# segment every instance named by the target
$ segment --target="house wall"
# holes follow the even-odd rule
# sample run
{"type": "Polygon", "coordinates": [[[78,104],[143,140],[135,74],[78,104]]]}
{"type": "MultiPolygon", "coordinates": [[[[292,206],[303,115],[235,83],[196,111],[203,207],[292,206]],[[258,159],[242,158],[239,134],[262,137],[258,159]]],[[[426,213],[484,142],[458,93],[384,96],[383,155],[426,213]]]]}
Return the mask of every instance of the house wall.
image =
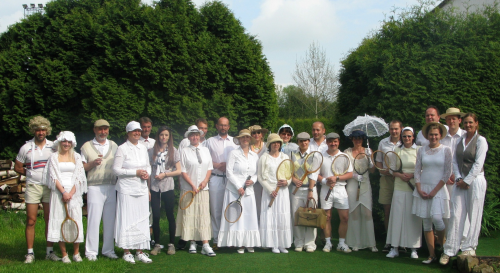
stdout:
{"type": "Polygon", "coordinates": [[[480,9],[484,8],[485,5],[493,5],[495,2],[495,0],[444,0],[439,6],[445,10],[449,9],[453,7],[454,8],[459,12],[464,12],[467,10],[467,6],[470,13],[480,9]]]}

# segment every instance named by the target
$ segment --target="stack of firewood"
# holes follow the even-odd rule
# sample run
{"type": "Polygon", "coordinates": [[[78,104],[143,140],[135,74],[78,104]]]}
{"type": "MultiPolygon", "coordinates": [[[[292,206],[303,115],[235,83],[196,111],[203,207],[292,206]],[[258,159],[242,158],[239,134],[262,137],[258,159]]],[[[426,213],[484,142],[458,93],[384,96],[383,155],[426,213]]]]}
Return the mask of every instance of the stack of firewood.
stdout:
{"type": "Polygon", "coordinates": [[[23,175],[22,177],[14,171],[14,163],[10,160],[0,160],[0,204],[3,209],[18,209],[23,210],[27,207],[25,205],[24,194],[26,185],[25,182],[25,178],[23,175]]]}

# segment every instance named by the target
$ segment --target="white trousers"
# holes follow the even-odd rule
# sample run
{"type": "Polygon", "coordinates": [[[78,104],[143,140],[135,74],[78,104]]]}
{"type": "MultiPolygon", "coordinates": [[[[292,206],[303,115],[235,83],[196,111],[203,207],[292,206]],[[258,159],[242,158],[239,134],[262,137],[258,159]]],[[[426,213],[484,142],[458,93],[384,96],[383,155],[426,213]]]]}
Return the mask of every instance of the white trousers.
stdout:
{"type": "Polygon", "coordinates": [[[480,175],[473,181],[473,185],[467,190],[465,190],[455,187],[452,198],[451,217],[449,221],[449,225],[447,231],[447,240],[444,246],[444,253],[449,256],[455,256],[460,249],[463,251],[475,250],[478,244],[478,238],[480,234],[482,217],[486,190],[486,181],[482,175],[480,175]],[[470,224],[467,235],[465,239],[462,238],[467,221],[470,224]]]}
{"type": "Polygon", "coordinates": [[[218,236],[221,224],[221,220],[223,217],[223,210],[224,210],[223,206],[224,196],[226,187],[225,183],[227,178],[223,177],[220,177],[213,175],[210,177],[209,186],[210,212],[211,216],[211,223],[213,238],[213,242],[218,242],[218,236]]]}
{"type": "Polygon", "coordinates": [[[87,199],[87,227],[85,256],[98,255],[99,241],[99,231],[101,218],[103,222],[103,239],[102,254],[107,254],[114,253],[114,233],[116,209],[116,194],[115,185],[105,184],[107,185],[102,185],[88,186],[87,199]]]}
{"type": "MultiPolygon", "coordinates": [[[[296,248],[301,247],[306,247],[313,248],[313,250],[316,250],[316,246],[315,241],[317,233],[317,229],[315,228],[300,226],[293,226],[293,234],[294,244],[296,248]]],[[[295,219],[295,211],[300,207],[305,207],[307,203],[308,190],[299,189],[294,196],[291,192],[290,192],[291,205],[292,223],[294,223],[295,219]]],[[[318,198],[316,188],[314,188],[313,197],[317,202],[318,198]]],[[[295,186],[291,186],[291,191],[292,193],[295,189],[295,186]]],[[[314,205],[311,200],[310,206],[314,205]]]]}

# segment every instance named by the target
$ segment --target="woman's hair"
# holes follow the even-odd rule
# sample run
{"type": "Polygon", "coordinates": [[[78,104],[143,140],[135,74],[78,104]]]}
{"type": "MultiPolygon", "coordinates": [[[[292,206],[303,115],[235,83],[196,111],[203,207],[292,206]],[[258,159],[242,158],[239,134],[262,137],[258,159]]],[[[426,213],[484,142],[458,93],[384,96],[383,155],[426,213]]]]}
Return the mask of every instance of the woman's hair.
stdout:
{"type": "MultiPolygon", "coordinates": [[[[75,161],[74,151],[74,147],[72,146],[69,151],[69,155],[73,162],[73,163],[77,163],[75,161]]],[[[57,151],[60,156],[61,153],[60,152],[62,149],[62,141],[58,141],[58,144],[56,148],[57,148],[57,151]]]]}
{"type": "Polygon", "coordinates": [[[407,130],[403,130],[400,135],[400,141],[401,143],[400,148],[403,148],[404,147],[403,138],[403,133],[407,131],[412,132],[413,139],[412,140],[412,145],[415,144],[415,140],[416,141],[414,133],[409,129],[405,129],[407,130]]]}
{"type": "Polygon", "coordinates": [[[38,129],[44,129],[47,131],[47,135],[50,135],[51,133],[52,128],[49,120],[45,118],[42,116],[36,116],[32,118],[29,123],[29,130],[31,134],[35,134],[35,131],[38,129]]]}
{"type": "MultiPolygon", "coordinates": [[[[462,121],[466,119],[464,118],[470,117],[476,122],[478,122],[478,118],[476,114],[471,112],[469,112],[465,114],[466,115],[462,117],[462,121]]],[[[476,130],[477,131],[479,131],[479,125],[478,123],[476,130]]]]}
{"type": "Polygon", "coordinates": [[[167,140],[167,144],[168,158],[166,164],[166,168],[171,167],[174,165],[174,150],[173,139],[172,130],[170,127],[163,125],[164,126],[160,126],[157,132],[155,139],[155,143],[153,147],[153,161],[155,161],[158,154],[160,150],[160,144],[161,146],[160,140],[159,138],[161,133],[165,130],[169,132],[169,139],[167,140]]]}
{"type": "Polygon", "coordinates": [[[271,150],[271,144],[276,142],[280,143],[280,147],[279,150],[281,150],[282,145],[283,145],[281,141],[277,141],[270,143],[267,149],[270,154],[271,150]]]}
{"type": "Polygon", "coordinates": [[[284,127],[277,133],[279,134],[284,133],[284,132],[286,133],[290,133],[293,137],[293,133],[290,128],[291,127],[284,127]]]}
{"type": "Polygon", "coordinates": [[[436,124],[431,124],[433,125],[429,125],[426,130],[425,135],[428,137],[429,132],[434,129],[438,129],[438,130],[442,136],[443,134],[442,130],[441,132],[441,128],[440,126],[436,124]]]}

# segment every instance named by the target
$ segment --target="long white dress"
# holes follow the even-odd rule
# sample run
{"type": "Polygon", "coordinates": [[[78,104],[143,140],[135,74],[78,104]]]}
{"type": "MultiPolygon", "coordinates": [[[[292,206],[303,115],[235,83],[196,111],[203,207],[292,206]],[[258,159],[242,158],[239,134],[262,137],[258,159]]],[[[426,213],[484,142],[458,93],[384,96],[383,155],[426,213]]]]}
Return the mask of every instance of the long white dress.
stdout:
{"type": "MultiPolygon", "coordinates": [[[[260,157],[258,165],[258,178],[264,189],[262,195],[261,205],[260,226],[261,243],[263,247],[282,248],[289,248],[292,243],[292,226],[290,208],[290,200],[288,187],[280,187],[278,194],[272,206],[268,207],[271,200],[271,192],[275,190],[277,182],[276,177],[276,171],[280,163],[284,160],[290,158],[281,152],[277,158],[273,157],[267,153],[260,157]]],[[[289,186],[290,181],[287,182],[289,186]]]]}
{"type": "MultiPolygon", "coordinates": [[[[346,244],[351,247],[361,249],[376,246],[372,213],[372,191],[369,176],[369,172],[366,172],[363,176],[363,181],[361,182],[359,199],[357,202],[356,200],[358,185],[358,179],[349,179],[347,182],[346,189],[348,194],[349,208],[348,228],[346,236],[346,244]]],[[[354,160],[351,147],[343,152],[349,155],[352,165],[354,160]]],[[[365,147],[365,153],[369,153],[368,149],[365,147]]]]}
{"type": "MultiPolygon", "coordinates": [[[[443,144],[435,148],[430,148],[429,146],[425,146],[419,149],[417,153],[417,158],[414,175],[415,183],[421,183],[421,190],[429,194],[436,186],[440,180],[447,181],[451,175],[452,169],[452,160],[451,149],[443,144]]],[[[449,194],[447,189],[444,185],[432,199],[422,199],[418,192],[416,186],[413,192],[413,200],[412,213],[421,218],[432,218],[433,215],[441,214],[443,218],[450,218],[449,194]]]]}
{"type": "MultiPolygon", "coordinates": [[[[413,198],[413,192],[408,184],[400,178],[396,176],[395,181],[395,188],[392,201],[386,243],[394,247],[419,248],[421,247],[422,223],[422,218],[412,214],[413,198]]],[[[417,153],[419,146],[414,145],[409,148],[396,148],[395,151],[401,158],[403,169],[402,168],[403,173],[414,173],[416,161],[417,153]]],[[[409,181],[414,185],[414,178],[409,181]]]]}

